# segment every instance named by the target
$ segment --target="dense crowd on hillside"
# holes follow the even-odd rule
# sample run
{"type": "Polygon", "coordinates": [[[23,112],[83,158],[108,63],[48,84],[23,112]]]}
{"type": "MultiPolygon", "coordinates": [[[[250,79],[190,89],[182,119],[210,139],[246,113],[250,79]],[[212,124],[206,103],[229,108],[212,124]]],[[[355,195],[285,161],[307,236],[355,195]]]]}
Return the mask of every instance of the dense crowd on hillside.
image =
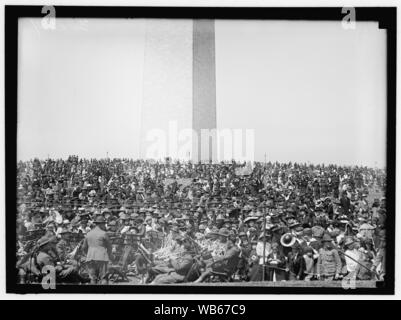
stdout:
{"type": "Polygon", "coordinates": [[[82,159],[71,155],[67,160],[35,160],[17,163],[17,249],[19,281],[24,282],[41,279],[43,266],[55,266],[58,281],[82,283],[110,283],[112,273],[116,272],[128,281],[127,274],[139,275],[143,283],[165,284],[178,282],[227,281],[276,281],[293,280],[306,281],[323,280],[332,281],[349,277],[359,280],[380,280],[385,276],[386,175],[384,170],[364,167],[354,167],[292,163],[196,163],[167,160],[162,161],[119,159],[82,159]]]}

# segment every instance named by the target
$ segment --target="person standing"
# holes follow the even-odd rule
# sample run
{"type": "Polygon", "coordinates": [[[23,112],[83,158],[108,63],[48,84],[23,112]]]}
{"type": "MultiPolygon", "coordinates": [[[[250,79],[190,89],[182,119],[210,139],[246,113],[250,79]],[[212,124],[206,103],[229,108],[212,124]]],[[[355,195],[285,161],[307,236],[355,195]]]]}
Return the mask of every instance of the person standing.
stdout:
{"type": "Polygon", "coordinates": [[[255,263],[253,267],[250,271],[250,281],[263,281],[263,272],[265,272],[265,281],[269,278],[268,268],[265,267],[267,262],[267,258],[271,251],[271,239],[268,233],[262,233],[260,236],[256,246],[256,254],[259,259],[258,264],[255,263]],[[265,250],[265,253],[262,252],[265,250]]]}
{"type": "Polygon", "coordinates": [[[317,265],[317,278],[325,280],[335,280],[339,277],[342,267],[342,263],[339,255],[336,249],[334,249],[332,242],[332,238],[327,234],[325,234],[322,239],[323,247],[319,251],[319,255],[317,265]]]}
{"type": "Polygon", "coordinates": [[[289,280],[303,280],[303,278],[306,266],[305,265],[305,261],[302,255],[301,248],[300,244],[296,241],[292,247],[292,250],[288,255],[289,280]]]}
{"type": "Polygon", "coordinates": [[[360,250],[358,250],[356,243],[352,237],[350,237],[345,240],[344,247],[346,248],[345,255],[346,253],[345,258],[347,273],[349,277],[353,277],[356,278],[357,274],[359,270],[359,263],[362,257],[362,254],[360,250]]]}
{"type": "Polygon", "coordinates": [[[90,284],[107,284],[107,269],[112,250],[111,243],[107,234],[105,226],[106,221],[105,221],[104,217],[99,215],[94,222],[96,226],[87,234],[84,241],[83,248],[84,252],[87,251],[87,255],[86,260],[88,264],[88,268],[89,274],[91,280],[90,284]]]}
{"type": "Polygon", "coordinates": [[[305,269],[304,271],[304,275],[303,279],[306,281],[309,281],[315,276],[316,262],[319,256],[319,253],[311,247],[309,246],[304,249],[304,254],[303,256],[305,269]]]}
{"type": "Polygon", "coordinates": [[[267,262],[269,270],[268,272],[269,276],[269,280],[274,282],[286,280],[286,269],[287,261],[286,257],[282,254],[280,253],[279,248],[279,244],[277,243],[273,243],[271,247],[271,252],[267,257],[267,262]]]}

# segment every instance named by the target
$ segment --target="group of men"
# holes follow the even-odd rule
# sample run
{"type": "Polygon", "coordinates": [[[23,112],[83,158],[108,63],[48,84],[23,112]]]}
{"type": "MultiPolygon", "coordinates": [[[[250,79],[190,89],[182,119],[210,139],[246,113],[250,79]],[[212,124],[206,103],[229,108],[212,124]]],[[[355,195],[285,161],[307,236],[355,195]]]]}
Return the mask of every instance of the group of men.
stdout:
{"type": "Polygon", "coordinates": [[[22,278],[37,269],[35,274],[40,275],[40,269],[49,264],[56,268],[59,281],[70,281],[107,284],[111,266],[127,252],[128,262],[136,265],[137,272],[145,272],[148,278],[143,281],[158,284],[182,282],[201,282],[213,278],[223,281],[238,281],[333,280],[349,277],[362,280],[383,279],[385,274],[385,237],[386,215],[385,190],[386,176],[384,170],[362,167],[349,167],[300,164],[261,163],[245,164],[235,162],[214,164],[171,161],[152,161],[121,159],[82,159],[72,156],[65,160],[35,160],[18,163],[18,204],[17,221],[18,269],[22,278]],[[129,234],[144,246],[150,256],[137,248],[137,243],[119,242],[114,239],[129,239],[129,234]]]}

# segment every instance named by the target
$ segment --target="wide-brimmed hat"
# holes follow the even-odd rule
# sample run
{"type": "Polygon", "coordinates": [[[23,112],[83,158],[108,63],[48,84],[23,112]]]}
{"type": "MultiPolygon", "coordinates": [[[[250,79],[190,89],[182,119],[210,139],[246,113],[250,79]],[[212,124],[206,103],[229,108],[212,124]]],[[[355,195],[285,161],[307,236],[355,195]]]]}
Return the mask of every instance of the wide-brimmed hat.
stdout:
{"type": "Polygon", "coordinates": [[[255,220],[255,221],[259,219],[259,217],[255,216],[250,216],[244,219],[244,223],[254,220],[255,220]]]}
{"type": "Polygon", "coordinates": [[[222,228],[220,229],[218,234],[221,236],[223,236],[228,237],[230,234],[229,230],[226,228],[222,228]]]}
{"type": "Polygon", "coordinates": [[[325,233],[322,238],[321,242],[332,242],[332,240],[331,236],[326,233],[325,233]]]}
{"type": "Polygon", "coordinates": [[[297,227],[301,225],[301,223],[295,220],[290,224],[287,226],[291,229],[297,227]]]}
{"type": "Polygon", "coordinates": [[[77,215],[81,218],[88,217],[89,215],[89,213],[84,211],[81,212],[77,215]]]}
{"type": "Polygon", "coordinates": [[[271,232],[275,232],[280,231],[283,227],[281,225],[277,224],[275,224],[270,230],[271,232]]]}
{"type": "Polygon", "coordinates": [[[311,228],[304,228],[303,233],[304,236],[307,236],[312,237],[312,232],[311,228]]]}
{"type": "Polygon", "coordinates": [[[117,224],[115,220],[112,220],[108,222],[108,226],[115,226],[117,224]]]}
{"type": "Polygon", "coordinates": [[[345,241],[344,246],[348,246],[354,243],[355,243],[355,241],[352,237],[348,237],[345,241]]]}
{"type": "Polygon", "coordinates": [[[321,238],[324,234],[325,230],[323,227],[319,226],[316,225],[311,228],[313,237],[317,238],[321,238]]]}
{"type": "Polygon", "coordinates": [[[41,238],[37,241],[37,247],[42,247],[47,244],[51,243],[55,243],[57,240],[58,239],[54,236],[45,236],[41,238]]]}
{"type": "Polygon", "coordinates": [[[62,229],[59,234],[62,235],[70,234],[72,232],[70,230],[66,229],[62,229]]]}
{"type": "Polygon", "coordinates": [[[296,233],[303,233],[304,229],[300,224],[299,226],[295,227],[294,230],[296,233]]]}
{"type": "Polygon", "coordinates": [[[93,222],[93,223],[98,224],[106,223],[106,222],[105,218],[101,215],[98,215],[93,222]]]}

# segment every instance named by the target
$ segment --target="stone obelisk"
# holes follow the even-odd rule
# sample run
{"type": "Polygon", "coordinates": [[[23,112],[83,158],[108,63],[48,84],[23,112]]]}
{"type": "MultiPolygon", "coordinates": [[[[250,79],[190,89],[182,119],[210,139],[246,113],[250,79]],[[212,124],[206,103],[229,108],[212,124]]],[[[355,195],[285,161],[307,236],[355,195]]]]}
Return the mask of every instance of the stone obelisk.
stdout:
{"type": "Polygon", "coordinates": [[[181,154],[178,158],[207,161],[216,159],[216,140],[207,135],[202,136],[202,129],[211,130],[216,129],[216,97],[214,20],[151,19],[147,21],[144,55],[143,100],[141,122],[141,137],[140,156],[144,158],[152,158],[152,150],[160,154],[177,158],[177,151],[182,143],[181,134],[184,129],[191,130],[198,136],[188,140],[192,145],[185,155],[181,154]],[[165,137],[169,141],[160,141],[160,148],[154,143],[162,132],[166,133],[165,137]]]}
{"type": "Polygon", "coordinates": [[[193,96],[192,115],[193,119],[192,124],[193,128],[198,135],[198,153],[194,152],[194,160],[216,160],[217,156],[216,137],[212,139],[212,135],[202,136],[202,129],[207,129],[213,135],[213,129],[216,129],[216,87],[215,64],[215,33],[213,20],[194,20],[193,25],[193,96]]]}

